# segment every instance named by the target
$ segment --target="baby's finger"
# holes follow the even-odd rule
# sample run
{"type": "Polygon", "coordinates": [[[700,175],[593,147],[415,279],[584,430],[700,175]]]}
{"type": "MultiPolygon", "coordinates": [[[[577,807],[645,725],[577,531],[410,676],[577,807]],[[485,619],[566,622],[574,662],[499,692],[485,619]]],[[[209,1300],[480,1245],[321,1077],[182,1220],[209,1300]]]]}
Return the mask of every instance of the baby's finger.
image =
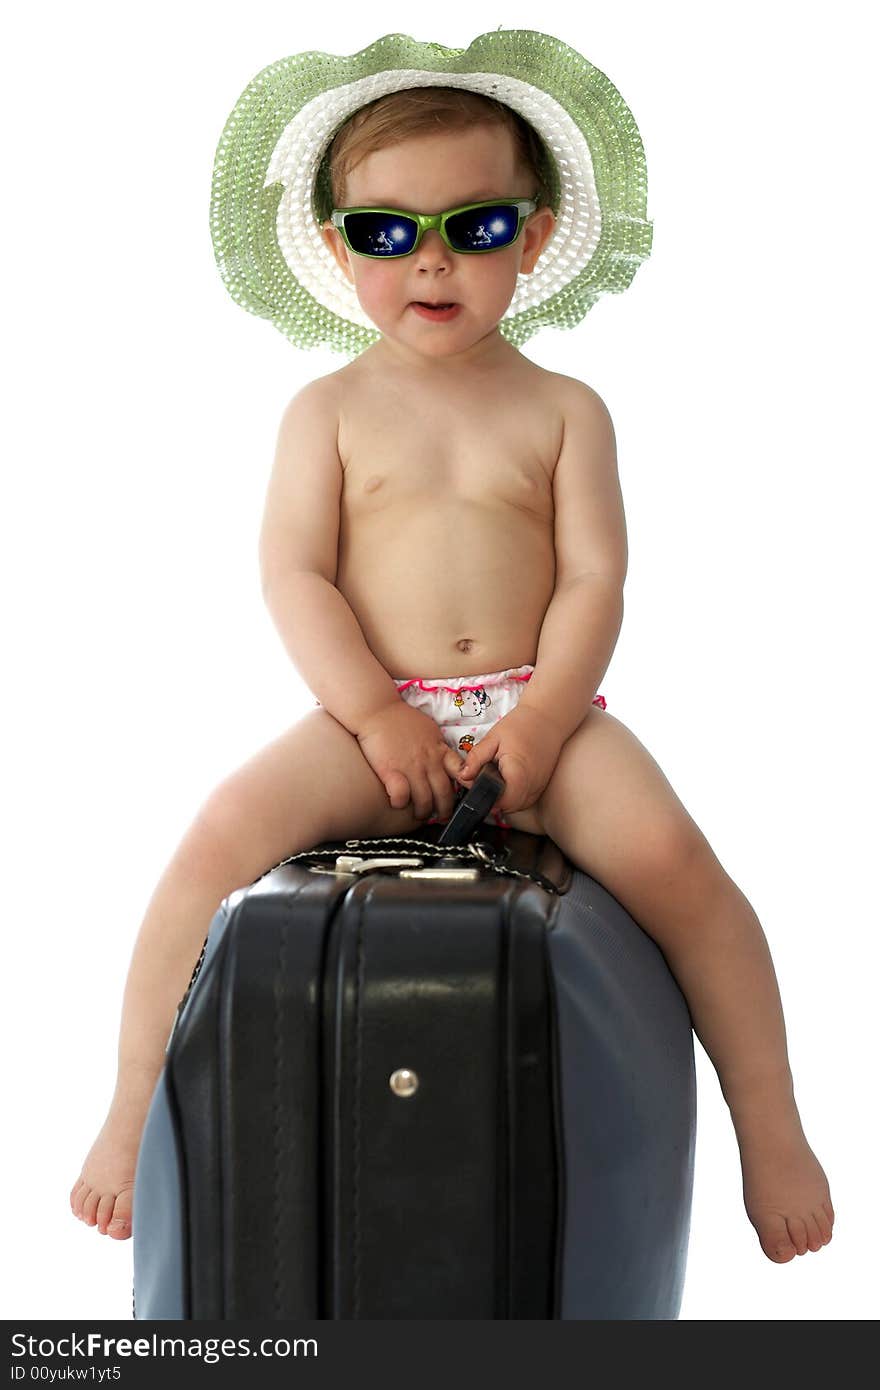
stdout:
{"type": "Polygon", "coordinates": [[[386,774],[384,781],[385,788],[389,798],[390,805],[395,809],[404,809],[410,800],[410,785],[404,774],[397,770],[392,770],[386,774]]]}
{"type": "Polygon", "coordinates": [[[433,794],[433,805],[437,816],[443,820],[449,819],[454,808],[454,790],[451,780],[442,767],[432,770],[429,776],[433,794]]]}
{"type": "Polygon", "coordinates": [[[465,758],[457,751],[450,748],[444,758],[443,765],[450,777],[455,778],[459,778],[465,758]]]}
{"type": "Polygon", "coordinates": [[[499,802],[500,809],[507,811],[512,811],[519,808],[524,802],[528,784],[528,775],[527,770],[522,760],[511,755],[502,755],[498,763],[498,767],[505,784],[505,790],[499,802]]]}
{"type": "Polygon", "coordinates": [[[493,759],[497,750],[497,740],[488,734],[470,752],[465,760],[464,771],[466,777],[471,780],[477,776],[485,763],[493,759]]]}
{"type": "Polygon", "coordinates": [[[417,777],[411,777],[413,810],[419,822],[425,822],[431,818],[434,801],[434,795],[432,787],[426,774],[423,773],[417,777]]]}

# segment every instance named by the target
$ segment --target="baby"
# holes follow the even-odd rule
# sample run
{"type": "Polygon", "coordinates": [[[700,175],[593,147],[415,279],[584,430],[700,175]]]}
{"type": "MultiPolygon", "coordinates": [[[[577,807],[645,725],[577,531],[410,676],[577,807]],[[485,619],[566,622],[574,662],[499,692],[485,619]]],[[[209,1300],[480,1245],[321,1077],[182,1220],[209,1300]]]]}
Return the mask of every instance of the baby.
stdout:
{"type": "MultiPolygon", "coordinates": [[[[393,242],[384,224],[357,253],[347,239],[364,231],[328,218],[321,233],[380,338],[346,366],[304,387],[285,408],[259,541],[263,594],[287,650],[319,704],[211,792],[155,888],[135,945],[123,1001],[116,1088],[108,1114],[69,1196],[73,1213],[105,1235],[128,1238],[138,1141],[176,1009],[214,912],[223,898],[291,854],[331,839],[402,835],[452,812],[457,782],[470,785],[484,762],[495,759],[507,786],[495,809],[505,825],[554,840],[575,865],[604,884],[659,946],[687,998],[695,1030],[716,1068],[740,1146],[745,1208],[767,1258],[781,1263],[829,1243],[834,1217],[826,1176],[805,1138],[794,1097],[778,986],[762,926],[649,753],[596,695],[621,629],[627,545],[612,424],[603,402],[588,385],[534,365],[498,331],[520,276],[530,276],[556,228],[553,210],[539,198],[539,174],[493,100],[422,87],[419,111],[394,125],[396,93],[379,99],[358,126],[357,159],[335,163],[333,197],[336,208],[408,209],[434,214],[476,203],[520,204],[512,240],[492,212],[470,223],[479,244],[499,240],[486,255],[454,250],[434,224],[405,255],[382,255],[393,242]],[[460,739],[449,712],[465,712],[460,739]]],[[[346,152],[345,126],[334,147],[346,152]]]]}

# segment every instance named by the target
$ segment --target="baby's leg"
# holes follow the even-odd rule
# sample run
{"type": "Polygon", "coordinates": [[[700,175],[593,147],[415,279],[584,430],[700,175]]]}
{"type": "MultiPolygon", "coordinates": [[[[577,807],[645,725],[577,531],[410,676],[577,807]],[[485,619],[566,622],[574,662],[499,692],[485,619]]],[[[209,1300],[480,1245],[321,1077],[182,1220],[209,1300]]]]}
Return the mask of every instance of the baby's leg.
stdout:
{"type": "Polygon", "coordinates": [[[688,1001],[694,1029],[714,1063],[735,1127],[741,1155],[745,1204],[766,1255],[780,1263],[829,1241],[834,1216],[826,1177],[804,1136],[794,1096],[779,989],[766,938],[751,905],[726,873],[651,755],[625,726],[609,714],[593,708],[563,747],[555,772],[535,808],[544,830],[576,864],[603,884],[657,942],[688,1001]]]}
{"type": "MultiPolygon", "coordinates": [[[[358,836],[403,835],[422,822],[412,808],[393,809],[382,783],[364,757],[355,738],[324,709],[314,710],[223,781],[211,794],[195,818],[157,884],[136,940],[124,993],[118,1052],[118,1075],[109,1113],[69,1196],[73,1212],[102,1233],[124,1239],[131,1234],[131,1204],[138,1144],[178,1004],[183,996],[212,917],[226,894],[249,885],[287,856],[325,841],[358,836]]],[[[449,781],[450,806],[455,792],[449,781]]]]}

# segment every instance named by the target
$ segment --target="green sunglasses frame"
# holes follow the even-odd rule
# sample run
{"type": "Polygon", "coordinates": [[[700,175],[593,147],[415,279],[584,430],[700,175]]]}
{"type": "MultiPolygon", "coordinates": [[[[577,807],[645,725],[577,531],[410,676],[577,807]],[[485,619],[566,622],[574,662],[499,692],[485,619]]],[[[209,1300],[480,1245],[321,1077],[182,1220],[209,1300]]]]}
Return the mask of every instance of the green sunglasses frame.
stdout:
{"type": "Polygon", "coordinates": [[[382,260],[403,259],[417,250],[426,231],[430,229],[436,229],[449,249],[458,254],[490,254],[494,251],[505,249],[515,243],[519,236],[526,217],[537,209],[537,202],[531,199],[499,198],[464,205],[433,215],[419,213],[403,209],[380,207],[353,207],[331,210],[330,221],[339,231],[351,253],[370,259],[382,260]],[[362,252],[355,249],[349,240],[344,223],[347,213],[382,213],[409,218],[419,224],[415,242],[409,251],[395,254],[362,252]],[[501,246],[466,250],[453,246],[446,232],[446,222],[452,216],[472,210],[500,205],[516,207],[518,217],[516,232],[510,241],[501,246]]]}

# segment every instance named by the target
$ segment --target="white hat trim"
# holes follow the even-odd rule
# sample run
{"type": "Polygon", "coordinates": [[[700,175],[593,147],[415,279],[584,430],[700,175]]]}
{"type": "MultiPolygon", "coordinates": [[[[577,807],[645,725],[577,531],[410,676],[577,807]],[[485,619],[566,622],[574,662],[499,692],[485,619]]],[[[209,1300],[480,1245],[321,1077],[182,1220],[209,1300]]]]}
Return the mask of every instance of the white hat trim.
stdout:
{"type": "Polygon", "coordinates": [[[516,110],[536,129],[555,158],[560,180],[560,203],[554,233],[531,275],[520,275],[506,318],[547,301],[574,278],[592,258],[601,236],[602,218],[589,146],[581,130],[555,97],[519,79],[496,73],[444,73],[406,69],[384,71],[329,90],[308,102],[286,126],[274,148],[263,186],[283,182],[284,191],[278,207],[276,227],[280,249],[291,272],[316,301],[343,318],[370,330],[376,327],[361,308],[353,286],[344,277],[323,238],[312,208],[312,191],[319,164],[337,129],[359,108],[387,93],[418,86],[447,86],[467,89],[495,98],[516,110]]]}

